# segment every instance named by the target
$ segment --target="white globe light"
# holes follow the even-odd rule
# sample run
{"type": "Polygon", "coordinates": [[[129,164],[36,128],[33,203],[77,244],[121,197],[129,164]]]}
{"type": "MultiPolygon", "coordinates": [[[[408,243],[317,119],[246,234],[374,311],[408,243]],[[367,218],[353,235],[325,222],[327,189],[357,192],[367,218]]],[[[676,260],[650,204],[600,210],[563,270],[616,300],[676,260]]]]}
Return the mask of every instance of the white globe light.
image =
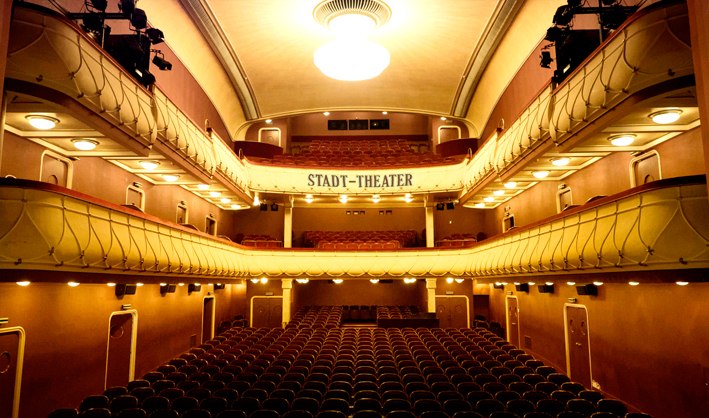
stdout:
{"type": "Polygon", "coordinates": [[[334,79],[344,81],[358,81],[371,79],[380,75],[390,65],[390,55],[387,49],[380,45],[365,39],[340,39],[324,45],[316,50],[314,56],[314,63],[323,74],[334,79]]]}

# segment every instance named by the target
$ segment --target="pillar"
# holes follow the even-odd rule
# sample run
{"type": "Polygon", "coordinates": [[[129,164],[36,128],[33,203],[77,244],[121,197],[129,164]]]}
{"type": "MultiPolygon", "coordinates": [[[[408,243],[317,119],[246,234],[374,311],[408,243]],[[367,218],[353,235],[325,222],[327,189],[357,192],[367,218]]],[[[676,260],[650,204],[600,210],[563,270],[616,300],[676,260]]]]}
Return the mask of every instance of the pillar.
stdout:
{"type": "Polygon", "coordinates": [[[437,278],[426,278],[426,282],[428,309],[427,311],[430,313],[436,313],[436,294],[437,278]]]}
{"type": "Polygon", "coordinates": [[[284,233],[283,240],[284,248],[292,248],[292,219],[293,207],[289,205],[285,205],[284,210],[284,233]]]}
{"type": "Polygon", "coordinates": [[[0,59],[0,86],[0,101],[2,99],[0,111],[0,167],[2,162],[4,138],[5,115],[6,109],[6,95],[4,89],[4,83],[8,50],[10,33],[10,27],[13,1],[2,1],[0,4],[0,59]]]}
{"type": "Polygon", "coordinates": [[[426,247],[430,248],[435,246],[434,223],[434,207],[427,203],[425,209],[425,217],[426,239],[426,247]]]}
{"type": "Polygon", "coordinates": [[[291,317],[292,288],[293,279],[281,279],[282,289],[282,322],[284,327],[290,321],[291,317]]]}
{"type": "Polygon", "coordinates": [[[709,3],[705,0],[687,0],[690,33],[692,48],[694,70],[696,79],[696,91],[699,107],[701,136],[704,150],[705,174],[709,173],[709,24],[709,3]]]}

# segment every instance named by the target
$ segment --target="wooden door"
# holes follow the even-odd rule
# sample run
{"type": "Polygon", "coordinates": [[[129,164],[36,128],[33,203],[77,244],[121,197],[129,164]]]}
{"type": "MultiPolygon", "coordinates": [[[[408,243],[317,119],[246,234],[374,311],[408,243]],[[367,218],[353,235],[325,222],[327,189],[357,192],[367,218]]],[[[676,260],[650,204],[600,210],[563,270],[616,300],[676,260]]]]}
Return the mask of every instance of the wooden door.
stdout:
{"type": "Polygon", "coordinates": [[[437,317],[439,320],[439,326],[442,328],[467,328],[469,325],[469,320],[468,297],[460,295],[462,296],[436,296],[436,309],[437,317]]]}
{"type": "Polygon", "coordinates": [[[570,378],[583,384],[587,387],[591,387],[590,337],[588,331],[588,321],[586,308],[582,306],[566,306],[566,327],[567,355],[568,361],[567,368],[567,372],[570,378]]]}
{"type": "Polygon", "coordinates": [[[637,186],[661,179],[660,160],[659,154],[655,152],[651,152],[647,154],[639,157],[632,162],[632,167],[634,182],[633,186],[637,186]]]}
{"type": "Polygon", "coordinates": [[[213,338],[214,336],[215,314],[215,298],[212,296],[208,296],[203,299],[202,326],[202,341],[203,343],[213,338]]]}
{"type": "Polygon", "coordinates": [[[437,296],[436,299],[436,315],[439,321],[439,328],[450,328],[450,317],[449,298],[445,297],[437,296]]]}
{"type": "Polygon", "coordinates": [[[519,318],[518,301],[516,297],[512,296],[508,296],[506,299],[507,311],[507,339],[509,342],[517,347],[520,347],[520,333],[519,318]]]}
{"type": "Polygon", "coordinates": [[[24,330],[19,327],[11,327],[13,328],[0,329],[0,417],[17,418],[19,414],[20,393],[24,352],[25,337],[24,330]]]}
{"type": "Polygon", "coordinates": [[[105,387],[124,386],[133,379],[135,357],[134,356],[135,343],[134,338],[136,334],[135,329],[135,312],[126,311],[113,313],[110,317],[107,350],[105,382],[105,387]]]}
{"type": "Polygon", "coordinates": [[[282,326],[282,297],[252,297],[252,312],[251,327],[266,327],[273,328],[282,326]]]}
{"type": "Polygon", "coordinates": [[[42,156],[40,181],[65,187],[71,187],[70,182],[70,163],[59,157],[49,153],[45,152],[42,156]]]}

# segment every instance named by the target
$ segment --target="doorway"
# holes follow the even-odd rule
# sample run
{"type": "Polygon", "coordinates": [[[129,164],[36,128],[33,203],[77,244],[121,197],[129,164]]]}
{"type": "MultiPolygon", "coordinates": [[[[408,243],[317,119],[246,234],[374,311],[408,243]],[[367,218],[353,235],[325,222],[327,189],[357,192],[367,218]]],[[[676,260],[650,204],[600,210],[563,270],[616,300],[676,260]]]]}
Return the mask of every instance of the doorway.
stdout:
{"type": "Polygon", "coordinates": [[[0,328],[0,416],[11,418],[18,418],[20,401],[22,373],[25,343],[25,333],[23,327],[13,327],[9,328],[0,328]]]}
{"type": "Polygon", "coordinates": [[[590,348],[590,338],[588,324],[588,315],[585,305],[570,304],[566,304],[564,313],[567,366],[567,373],[572,380],[582,383],[585,387],[592,387],[591,361],[590,348]]]}
{"type": "Polygon", "coordinates": [[[457,295],[455,296],[436,296],[436,312],[440,328],[470,328],[469,299],[466,295],[457,295]]]}
{"type": "Polygon", "coordinates": [[[134,379],[136,341],[137,333],[137,310],[115,311],[109,317],[105,381],[104,387],[123,386],[134,379]]]}
{"type": "Polygon", "coordinates": [[[518,300],[516,296],[508,296],[506,298],[506,316],[507,336],[507,340],[516,347],[520,347],[520,332],[519,317],[518,300]]]}
{"type": "Polygon", "coordinates": [[[203,300],[202,321],[202,343],[214,338],[215,318],[215,296],[205,296],[203,300]]]}
{"type": "Polygon", "coordinates": [[[251,322],[250,327],[267,327],[269,328],[282,327],[282,296],[255,296],[251,298],[251,322]]]}

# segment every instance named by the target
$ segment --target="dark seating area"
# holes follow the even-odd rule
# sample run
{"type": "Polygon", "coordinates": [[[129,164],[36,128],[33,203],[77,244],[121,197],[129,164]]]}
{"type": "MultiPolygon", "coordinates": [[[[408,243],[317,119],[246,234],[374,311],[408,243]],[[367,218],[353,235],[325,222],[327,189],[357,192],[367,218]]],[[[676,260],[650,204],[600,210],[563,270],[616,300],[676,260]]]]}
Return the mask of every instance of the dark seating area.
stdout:
{"type": "Polygon", "coordinates": [[[235,327],[173,359],[125,386],[107,388],[103,394],[87,396],[75,410],[67,409],[54,411],[49,417],[165,418],[238,418],[385,417],[389,418],[552,417],[624,417],[628,412],[623,402],[604,398],[602,393],[588,389],[485,329],[311,327],[307,325],[334,324],[343,311],[342,307],[309,307],[300,309],[295,317],[300,318],[297,326],[290,325],[285,329],[235,327]]]}
{"type": "Polygon", "coordinates": [[[403,139],[381,139],[377,138],[357,139],[333,139],[313,139],[305,146],[299,147],[300,152],[296,154],[288,154],[274,155],[272,159],[258,159],[258,163],[273,163],[283,165],[325,166],[348,167],[393,167],[419,165],[436,165],[453,164],[462,161],[462,157],[445,157],[433,153],[428,150],[421,152],[421,144],[403,139]]]}
{"type": "Polygon", "coordinates": [[[395,230],[393,231],[305,231],[303,234],[303,246],[327,250],[343,250],[390,249],[409,247],[416,247],[418,244],[418,237],[416,231],[410,230],[395,230]]]}
{"type": "Polygon", "coordinates": [[[477,243],[477,235],[470,233],[457,233],[444,237],[443,239],[435,241],[435,246],[440,247],[465,247],[477,243]]]}
{"type": "Polygon", "coordinates": [[[273,237],[268,235],[258,234],[248,234],[244,235],[240,243],[245,246],[258,247],[277,248],[283,246],[283,242],[273,237]]]}

